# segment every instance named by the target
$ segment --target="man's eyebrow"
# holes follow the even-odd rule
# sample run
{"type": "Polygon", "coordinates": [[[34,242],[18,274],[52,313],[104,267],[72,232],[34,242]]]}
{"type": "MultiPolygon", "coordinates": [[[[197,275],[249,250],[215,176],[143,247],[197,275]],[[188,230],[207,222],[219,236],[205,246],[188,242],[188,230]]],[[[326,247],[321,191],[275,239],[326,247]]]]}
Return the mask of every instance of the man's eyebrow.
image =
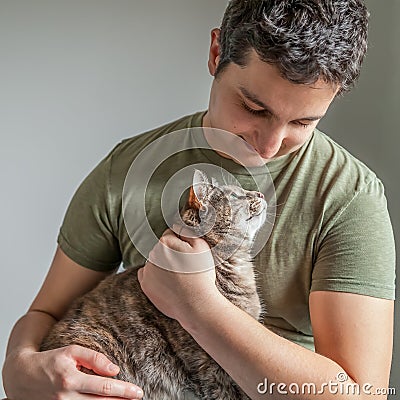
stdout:
{"type": "MultiPolygon", "coordinates": [[[[273,117],[277,118],[276,112],[275,114],[272,109],[260,100],[252,93],[242,86],[238,86],[240,90],[244,96],[255,104],[259,105],[258,106],[263,108],[263,111],[265,111],[272,115],[273,117]]],[[[325,114],[324,115],[318,116],[312,116],[300,118],[297,119],[297,121],[317,121],[323,118],[325,114]]]]}

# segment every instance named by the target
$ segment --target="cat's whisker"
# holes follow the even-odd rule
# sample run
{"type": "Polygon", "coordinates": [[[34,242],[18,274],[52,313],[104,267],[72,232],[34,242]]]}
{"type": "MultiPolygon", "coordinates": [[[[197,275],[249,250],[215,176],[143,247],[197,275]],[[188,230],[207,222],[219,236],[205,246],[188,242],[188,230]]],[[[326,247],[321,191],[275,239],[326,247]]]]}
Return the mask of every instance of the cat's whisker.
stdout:
{"type": "Polygon", "coordinates": [[[273,226],[274,224],[274,222],[272,222],[267,219],[266,219],[265,223],[266,223],[273,226]]]}
{"type": "MultiPolygon", "coordinates": [[[[285,205],[286,204],[284,201],[283,203],[275,204],[270,204],[269,202],[268,207],[271,208],[277,208],[285,205]]],[[[267,202],[268,204],[268,201],[267,202]]]]}

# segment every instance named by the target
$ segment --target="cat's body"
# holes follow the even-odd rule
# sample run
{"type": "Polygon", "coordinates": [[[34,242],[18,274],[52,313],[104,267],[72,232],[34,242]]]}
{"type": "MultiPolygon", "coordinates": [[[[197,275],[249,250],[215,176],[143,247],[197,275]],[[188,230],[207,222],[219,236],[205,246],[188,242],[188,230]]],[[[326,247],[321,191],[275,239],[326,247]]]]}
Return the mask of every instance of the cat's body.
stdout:
{"type": "MultiPolygon", "coordinates": [[[[122,273],[110,276],[101,282],[95,289],[75,301],[63,319],[57,323],[42,344],[42,351],[73,344],[84,346],[105,354],[108,358],[120,367],[120,372],[115,378],[132,382],[144,390],[146,400],[184,400],[184,391],[193,391],[200,399],[243,400],[248,398],[219,365],[206,353],[199,346],[178,322],[165,316],[156,309],[143,293],[138,282],[136,270],[128,270],[122,273]]],[[[247,201],[245,191],[230,187],[208,189],[204,186],[204,191],[198,189],[196,195],[202,205],[206,203],[205,197],[209,195],[210,204],[219,208],[220,222],[216,221],[212,230],[204,236],[210,245],[222,244],[218,252],[213,253],[216,264],[216,284],[222,294],[234,304],[258,320],[261,308],[256,288],[255,278],[249,252],[253,237],[265,219],[265,203],[256,192],[247,192],[247,201]],[[245,219],[245,214],[239,215],[243,210],[234,213],[229,217],[223,212],[222,197],[226,198],[226,190],[233,190],[230,194],[233,198],[227,201],[232,209],[232,202],[248,204],[246,227],[250,232],[248,239],[241,230],[243,226],[233,226],[237,221],[245,219]],[[228,258],[223,260],[222,253],[228,254],[228,258]]],[[[200,211],[189,207],[182,215],[183,222],[195,227],[202,218],[206,219],[207,210],[200,211]]]]}

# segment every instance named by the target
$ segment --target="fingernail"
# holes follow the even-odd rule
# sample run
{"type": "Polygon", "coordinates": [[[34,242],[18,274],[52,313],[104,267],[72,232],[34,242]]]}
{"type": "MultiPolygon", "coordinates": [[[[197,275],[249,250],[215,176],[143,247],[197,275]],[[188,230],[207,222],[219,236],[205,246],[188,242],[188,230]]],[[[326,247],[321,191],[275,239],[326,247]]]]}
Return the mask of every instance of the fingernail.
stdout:
{"type": "Polygon", "coordinates": [[[142,398],[144,394],[142,390],[138,388],[131,388],[130,390],[135,399],[140,398],[142,398]]]}
{"type": "Polygon", "coordinates": [[[114,372],[117,373],[119,371],[119,367],[118,366],[113,364],[109,364],[108,369],[110,372],[114,372]]]}

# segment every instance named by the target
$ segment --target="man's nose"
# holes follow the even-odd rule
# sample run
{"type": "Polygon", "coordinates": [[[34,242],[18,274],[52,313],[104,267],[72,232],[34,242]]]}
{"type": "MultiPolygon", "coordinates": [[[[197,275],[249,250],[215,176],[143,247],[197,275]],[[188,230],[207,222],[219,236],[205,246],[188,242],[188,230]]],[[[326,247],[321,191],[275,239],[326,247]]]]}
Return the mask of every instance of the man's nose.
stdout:
{"type": "Polygon", "coordinates": [[[284,126],[278,125],[268,125],[267,127],[263,127],[263,129],[259,129],[256,133],[256,138],[255,142],[257,151],[261,157],[266,158],[271,158],[277,154],[282,145],[282,143],[286,136],[286,131],[284,126]]]}

